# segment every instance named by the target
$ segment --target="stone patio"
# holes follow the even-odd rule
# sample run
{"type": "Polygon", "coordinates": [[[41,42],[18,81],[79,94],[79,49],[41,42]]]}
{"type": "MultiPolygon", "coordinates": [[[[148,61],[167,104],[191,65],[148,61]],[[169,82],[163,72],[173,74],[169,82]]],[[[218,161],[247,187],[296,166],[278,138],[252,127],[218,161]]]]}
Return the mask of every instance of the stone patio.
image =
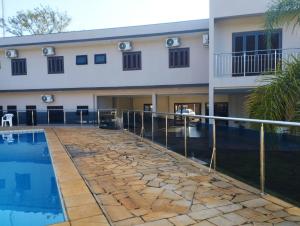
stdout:
{"type": "Polygon", "coordinates": [[[91,128],[54,128],[53,130],[66,148],[79,172],[86,182],[105,215],[112,225],[121,226],[137,225],[152,226],[165,226],[174,225],[178,226],[191,225],[199,226],[206,225],[300,225],[300,209],[269,195],[261,197],[256,189],[219,174],[208,174],[207,168],[168,151],[159,150],[131,135],[119,131],[103,130],[91,128]]]}

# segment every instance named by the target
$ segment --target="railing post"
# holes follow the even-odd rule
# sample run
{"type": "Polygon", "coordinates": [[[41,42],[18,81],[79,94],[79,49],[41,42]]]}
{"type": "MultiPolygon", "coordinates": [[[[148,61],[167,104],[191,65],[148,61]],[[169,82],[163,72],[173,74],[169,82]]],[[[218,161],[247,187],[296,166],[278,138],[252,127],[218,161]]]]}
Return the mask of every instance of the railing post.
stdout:
{"type": "Polygon", "coordinates": [[[246,53],[245,51],[243,56],[244,60],[244,76],[246,76],[246,53]]]}
{"type": "Polygon", "coordinates": [[[213,153],[214,165],[214,170],[216,173],[216,159],[217,155],[216,150],[216,122],[214,118],[213,123],[213,151],[214,155],[213,153]]]}
{"type": "Polygon", "coordinates": [[[123,113],[124,115],[123,109],[121,112],[121,127],[124,131],[124,118],[123,113]]]}
{"type": "Polygon", "coordinates": [[[187,118],[188,117],[184,116],[184,150],[185,156],[187,159],[187,118]]]}
{"type": "Polygon", "coordinates": [[[134,112],[134,125],[133,125],[134,127],[134,131],[133,131],[135,135],[136,129],[136,112],[134,110],[133,114],[134,112]]]}
{"type": "Polygon", "coordinates": [[[63,111],[64,115],[64,124],[66,124],[66,111],[65,110],[63,111]]]}
{"type": "Polygon", "coordinates": [[[215,119],[212,119],[213,130],[212,131],[213,144],[212,151],[211,161],[210,162],[209,172],[210,174],[211,170],[213,164],[214,172],[216,172],[216,156],[217,158],[216,149],[216,124],[215,119]]]}
{"type": "Polygon", "coordinates": [[[152,129],[151,134],[152,132],[151,138],[152,136],[152,143],[154,140],[154,115],[152,111],[151,113],[151,117],[152,121],[151,119],[152,127],[152,129]]]}
{"type": "Polygon", "coordinates": [[[165,125],[166,129],[165,127],[166,135],[165,133],[166,138],[165,136],[166,142],[166,149],[168,149],[168,116],[166,113],[165,121],[165,125]]]}
{"type": "Polygon", "coordinates": [[[264,125],[262,122],[260,130],[260,182],[261,194],[264,194],[265,188],[265,149],[264,132],[264,125]]]}
{"type": "Polygon", "coordinates": [[[33,109],[31,113],[32,126],[34,126],[34,114],[33,109]]]}
{"type": "Polygon", "coordinates": [[[277,73],[277,50],[275,50],[275,66],[274,64],[275,68],[275,76],[277,73]]]}
{"type": "Polygon", "coordinates": [[[141,118],[142,122],[141,135],[142,139],[144,135],[144,113],[142,110],[142,116],[141,114],[142,120],[141,118]]]}
{"type": "Polygon", "coordinates": [[[83,121],[82,114],[82,110],[80,110],[80,123],[82,127],[83,121]]]}
{"type": "Polygon", "coordinates": [[[130,130],[130,121],[129,123],[130,119],[130,114],[129,109],[127,113],[128,127],[128,133],[130,130]]]}
{"type": "Polygon", "coordinates": [[[47,118],[48,126],[50,123],[50,116],[49,111],[51,110],[47,110],[47,118]]]}

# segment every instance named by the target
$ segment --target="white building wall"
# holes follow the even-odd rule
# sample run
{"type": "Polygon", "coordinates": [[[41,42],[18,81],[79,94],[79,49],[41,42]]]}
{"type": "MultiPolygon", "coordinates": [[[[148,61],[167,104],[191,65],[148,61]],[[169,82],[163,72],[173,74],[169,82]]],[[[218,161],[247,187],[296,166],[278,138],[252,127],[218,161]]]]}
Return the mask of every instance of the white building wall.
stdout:
{"type": "Polygon", "coordinates": [[[182,47],[190,47],[190,67],[169,69],[169,63],[168,50],[165,46],[165,36],[154,40],[137,40],[132,43],[134,47],[133,51],[142,51],[142,70],[130,71],[123,71],[122,64],[122,54],[117,48],[117,43],[113,41],[109,43],[102,43],[100,42],[96,45],[76,45],[61,47],[56,47],[56,56],[64,56],[64,74],[48,74],[47,69],[47,58],[42,55],[40,47],[19,49],[19,58],[27,58],[27,75],[21,76],[11,76],[11,60],[4,57],[4,53],[2,50],[0,60],[1,64],[0,75],[0,90],[37,89],[77,88],[98,87],[116,87],[139,86],[175,85],[188,84],[208,84],[208,49],[203,47],[202,42],[202,34],[181,36],[182,42],[182,47]],[[94,64],[94,54],[107,53],[107,64],[94,64]],[[76,65],[76,55],[84,55],[88,55],[88,65],[76,65]]]}

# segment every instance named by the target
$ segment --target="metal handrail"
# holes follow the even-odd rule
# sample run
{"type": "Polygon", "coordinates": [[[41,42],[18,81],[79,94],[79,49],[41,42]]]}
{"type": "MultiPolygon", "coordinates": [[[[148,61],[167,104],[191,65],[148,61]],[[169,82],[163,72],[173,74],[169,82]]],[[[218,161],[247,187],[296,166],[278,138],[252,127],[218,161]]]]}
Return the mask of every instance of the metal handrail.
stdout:
{"type": "MultiPolygon", "coordinates": [[[[291,126],[300,127],[300,123],[296,122],[276,121],[272,120],[250,119],[246,118],[224,117],[215,116],[197,115],[189,115],[174,113],[169,113],[146,111],[126,110],[128,118],[128,131],[130,131],[130,122],[129,118],[130,112],[134,112],[134,116],[138,112],[142,114],[142,130],[144,126],[144,114],[151,114],[151,122],[152,126],[151,137],[152,142],[154,142],[154,117],[164,116],[160,118],[167,120],[165,122],[166,129],[165,127],[165,146],[168,150],[168,119],[172,119],[168,116],[178,116],[183,117],[184,125],[184,156],[187,157],[187,118],[210,119],[212,126],[212,152],[211,159],[209,167],[209,173],[213,167],[215,173],[217,170],[217,164],[216,157],[217,159],[216,137],[217,129],[216,124],[216,120],[231,121],[240,122],[255,123],[260,125],[260,149],[259,153],[260,165],[260,188],[261,194],[265,193],[265,135],[264,125],[266,124],[280,126],[291,126]]],[[[134,121],[133,123],[134,127],[136,126],[136,117],[134,117],[134,121]]],[[[134,134],[135,132],[135,127],[134,129],[134,134]]],[[[143,131],[140,136],[142,136],[143,131]]]]}
{"type": "Polygon", "coordinates": [[[270,49],[260,50],[244,51],[228,52],[213,53],[215,54],[213,55],[225,55],[234,54],[247,53],[251,53],[255,52],[258,53],[262,52],[275,51],[300,51],[300,48],[281,48],[277,49],[270,49]]]}

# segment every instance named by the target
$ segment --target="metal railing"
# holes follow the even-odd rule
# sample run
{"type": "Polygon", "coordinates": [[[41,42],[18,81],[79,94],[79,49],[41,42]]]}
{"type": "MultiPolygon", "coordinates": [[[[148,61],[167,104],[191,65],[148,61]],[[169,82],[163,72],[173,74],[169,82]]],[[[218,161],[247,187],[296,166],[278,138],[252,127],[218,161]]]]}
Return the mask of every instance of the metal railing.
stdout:
{"type": "Polygon", "coordinates": [[[46,110],[36,109],[28,109],[24,110],[0,110],[0,117],[7,113],[10,113],[14,115],[13,120],[13,125],[17,126],[22,125],[34,126],[37,125],[50,125],[54,124],[71,125],[93,125],[101,127],[113,128],[121,128],[120,122],[121,120],[116,109],[98,109],[94,110],[82,109],[50,109],[46,110]]]}
{"type": "MultiPolygon", "coordinates": [[[[288,154],[295,154],[296,165],[300,165],[300,136],[288,132],[295,128],[300,128],[300,123],[294,122],[275,121],[225,117],[197,115],[193,116],[168,113],[135,111],[125,111],[126,117],[123,117],[123,124],[125,129],[142,137],[148,138],[151,141],[188,157],[205,162],[209,167],[215,171],[219,169],[231,175],[239,171],[233,167],[227,167],[223,160],[230,158],[229,153],[233,156],[238,153],[240,158],[244,158],[245,162],[241,167],[248,167],[252,169],[246,177],[254,177],[256,171],[259,179],[256,184],[260,189],[261,193],[265,194],[266,174],[266,162],[273,158],[272,153],[283,155],[288,154]],[[265,130],[266,125],[273,125],[279,128],[284,127],[289,129],[282,130],[278,129],[277,132],[270,132],[265,130]],[[192,129],[200,131],[197,138],[193,135],[192,129]],[[249,164],[243,155],[243,151],[247,152],[249,159],[249,164]],[[211,124],[203,123],[203,119],[210,120],[211,124]],[[197,148],[201,153],[205,148],[206,154],[197,153],[197,148]],[[236,126],[244,123],[244,126],[239,128],[236,126]],[[257,129],[252,129],[251,124],[254,124],[257,129]],[[221,159],[217,162],[217,152],[221,159]],[[233,169],[234,173],[231,172],[225,168],[233,169]],[[288,144],[284,143],[288,136],[288,144]],[[278,146],[274,145],[276,140],[278,146]],[[266,153],[269,155],[266,160],[266,153]]],[[[274,167],[272,161],[268,166],[270,168],[280,169],[281,165],[274,167]]],[[[300,197],[295,194],[296,201],[300,202],[300,197]]],[[[272,172],[268,172],[268,179],[273,176],[272,172]]],[[[300,189],[300,185],[295,185],[295,191],[300,189]]],[[[280,193],[277,188],[268,189],[280,193]]],[[[291,162],[285,162],[284,165],[289,165],[293,166],[291,162]]],[[[238,161],[235,156],[232,161],[238,161]]],[[[257,178],[251,178],[256,181],[257,178]]],[[[270,184],[270,180],[268,180],[268,185],[270,184]]],[[[237,162],[232,164],[239,164],[237,162]]],[[[253,185],[252,181],[249,182],[253,185]]],[[[289,193],[283,195],[289,195],[289,193]]]]}
{"type": "Polygon", "coordinates": [[[293,49],[276,49],[253,51],[236,52],[230,53],[225,53],[215,54],[215,60],[214,65],[215,77],[230,77],[251,76],[265,74],[272,74],[276,73],[278,69],[282,68],[282,62],[290,62],[294,57],[299,58],[300,56],[300,49],[295,48],[293,49]]]}

